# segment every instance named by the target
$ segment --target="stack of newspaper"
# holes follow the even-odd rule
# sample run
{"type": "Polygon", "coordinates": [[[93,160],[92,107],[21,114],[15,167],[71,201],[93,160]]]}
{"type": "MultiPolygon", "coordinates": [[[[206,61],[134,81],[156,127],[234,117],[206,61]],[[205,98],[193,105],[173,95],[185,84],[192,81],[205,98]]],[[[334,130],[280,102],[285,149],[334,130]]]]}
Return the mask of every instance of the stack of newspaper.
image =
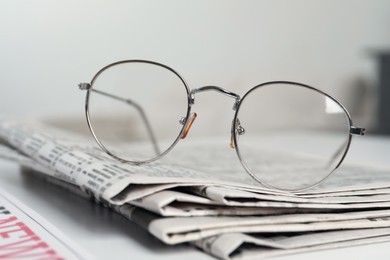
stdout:
{"type": "Polygon", "coordinates": [[[297,194],[276,191],[261,187],[245,174],[233,152],[223,153],[218,149],[227,149],[226,144],[212,141],[198,142],[184,146],[185,152],[179,150],[166,160],[140,166],[129,165],[110,158],[87,137],[38,124],[25,124],[7,121],[0,121],[0,157],[14,161],[21,165],[32,169],[54,183],[64,186],[77,193],[81,191],[97,201],[109,207],[143,227],[156,237],[167,244],[190,243],[221,259],[249,259],[386,241],[390,241],[390,171],[346,165],[327,181],[324,186],[297,194]]]}

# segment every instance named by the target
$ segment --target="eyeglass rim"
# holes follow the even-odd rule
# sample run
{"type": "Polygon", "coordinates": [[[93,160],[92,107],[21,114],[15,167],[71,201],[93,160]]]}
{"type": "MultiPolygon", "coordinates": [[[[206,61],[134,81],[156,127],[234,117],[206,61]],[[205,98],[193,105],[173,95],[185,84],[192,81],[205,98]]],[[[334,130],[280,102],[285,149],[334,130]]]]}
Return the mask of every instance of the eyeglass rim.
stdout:
{"type": "Polygon", "coordinates": [[[347,154],[351,144],[352,139],[352,135],[350,131],[348,133],[348,138],[342,155],[339,162],[336,165],[324,178],[317,182],[307,187],[295,189],[281,188],[275,186],[268,183],[255,175],[245,162],[240,152],[238,138],[236,129],[237,129],[238,116],[240,109],[246,98],[248,96],[254,91],[262,87],[271,85],[276,84],[284,84],[302,87],[316,92],[325,96],[333,101],[341,107],[346,116],[348,120],[348,126],[350,130],[353,125],[352,119],[347,109],[335,98],[329,94],[319,89],[306,84],[301,83],[292,81],[269,81],[257,85],[252,88],[244,94],[239,103],[235,112],[231,132],[233,138],[235,150],[241,164],[247,173],[257,182],[266,187],[274,190],[297,193],[298,192],[302,192],[316,187],[322,183],[326,180],[337,170],[344,160],[347,154]]]}
{"type": "Polygon", "coordinates": [[[131,160],[126,159],[116,155],[106,148],[106,147],[98,137],[93,128],[92,121],[90,116],[89,105],[90,94],[95,82],[103,72],[115,66],[128,63],[140,63],[154,65],[162,68],[167,70],[171,72],[179,78],[185,88],[187,95],[187,110],[185,118],[188,119],[191,112],[191,99],[190,90],[186,81],[177,71],[170,67],[164,64],[157,62],[148,60],[140,59],[132,59],[128,60],[123,60],[108,64],[99,70],[93,77],[90,83],[90,89],[87,90],[85,101],[85,114],[87,122],[88,127],[93,137],[103,151],[113,158],[119,161],[135,165],[140,165],[149,163],[157,160],[161,158],[171,151],[179,141],[180,137],[183,133],[187,122],[183,124],[183,125],[178,135],[171,145],[163,152],[157,156],[150,159],[137,161],[131,160]]]}

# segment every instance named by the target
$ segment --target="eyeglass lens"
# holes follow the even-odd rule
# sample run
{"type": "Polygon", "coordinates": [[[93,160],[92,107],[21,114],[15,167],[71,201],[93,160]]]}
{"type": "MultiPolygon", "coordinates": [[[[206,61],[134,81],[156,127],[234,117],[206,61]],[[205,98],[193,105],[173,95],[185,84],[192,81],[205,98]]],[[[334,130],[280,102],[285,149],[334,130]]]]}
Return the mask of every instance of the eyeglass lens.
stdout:
{"type": "Polygon", "coordinates": [[[244,167],[258,180],[269,186],[280,189],[289,190],[297,190],[307,188],[319,182],[328,176],[340,162],[349,143],[349,123],[347,114],[338,102],[318,91],[295,83],[274,83],[263,85],[254,89],[244,96],[237,114],[237,126],[240,131],[236,130],[237,134],[237,147],[239,155],[244,167]]]}
{"type": "Polygon", "coordinates": [[[91,126],[100,143],[112,154],[121,159],[137,162],[150,160],[161,155],[178,139],[183,126],[179,120],[187,115],[188,106],[187,89],[181,79],[173,72],[161,66],[144,62],[126,62],[108,67],[94,79],[89,96],[88,104],[91,126]],[[126,149],[112,150],[112,147],[119,147],[126,145],[126,149]]]}

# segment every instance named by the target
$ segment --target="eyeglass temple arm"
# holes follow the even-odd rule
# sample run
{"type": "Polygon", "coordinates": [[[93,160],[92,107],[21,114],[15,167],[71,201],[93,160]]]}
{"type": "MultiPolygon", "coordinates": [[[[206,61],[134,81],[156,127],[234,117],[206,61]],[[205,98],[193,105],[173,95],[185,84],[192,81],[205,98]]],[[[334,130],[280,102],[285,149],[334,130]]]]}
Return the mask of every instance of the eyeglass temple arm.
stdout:
{"type": "Polygon", "coordinates": [[[114,99],[125,103],[134,107],[139,113],[147,129],[149,137],[153,145],[155,151],[157,155],[161,155],[160,150],[157,143],[155,135],[153,131],[150,123],[146,115],[146,114],[140,105],[133,101],[132,100],[123,98],[115,95],[91,88],[91,85],[88,83],[80,83],[79,86],[80,89],[83,90],[93,91],[94,92],[114,99]]]}
{"type": "MultiPolygon", "coordinates": [[[[332,165],[333,161],[344,151],[346,144],[347,146],[349,142],[350,144],[350,138],[348,138],[336,151],[331,158],[328,163],[328,167],[332,165]]],[[[358,127],[352,126],[350,128],[350,135],[358,135],[362,136],[365,135],[365,128],[358,127]]]]}

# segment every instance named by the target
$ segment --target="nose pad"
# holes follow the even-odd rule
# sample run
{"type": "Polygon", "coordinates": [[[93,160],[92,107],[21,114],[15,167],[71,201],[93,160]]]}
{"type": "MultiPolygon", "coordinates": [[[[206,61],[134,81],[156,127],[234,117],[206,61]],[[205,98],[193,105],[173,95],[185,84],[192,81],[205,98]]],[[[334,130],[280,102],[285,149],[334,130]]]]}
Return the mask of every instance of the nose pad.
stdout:
{"type": "MultiPolygon", "coordinates": [[[[235,129],[234,130],[231,134],[230,146],[233,150],[235,147],[234,138],[234,134],[236,134],[237,133],[240,137],[240,135],[244,135],[245,133],[245,128],[240,125],[240,122],[238,118],[236,121],[236,125],[237,125],[235,129]]],[[[234,128],[234,125],[233,126],[234,128]]]]}
{"type": "Polygon", "coordinates": [[[180,121],[181,124],[185,124],[184,130],[183,131],[180,137],[181,139],[185,139],[191,127],[197,116],[197,115],[194,111],[193,114],[192,112],[187,120],[183,117],[180,121]]]}
{"type": "Polygon", "coordinates": [[[234,139],[234,135],[232,132],[231,135],[230,146],[233,150],[235,148],[234,139]]]}

